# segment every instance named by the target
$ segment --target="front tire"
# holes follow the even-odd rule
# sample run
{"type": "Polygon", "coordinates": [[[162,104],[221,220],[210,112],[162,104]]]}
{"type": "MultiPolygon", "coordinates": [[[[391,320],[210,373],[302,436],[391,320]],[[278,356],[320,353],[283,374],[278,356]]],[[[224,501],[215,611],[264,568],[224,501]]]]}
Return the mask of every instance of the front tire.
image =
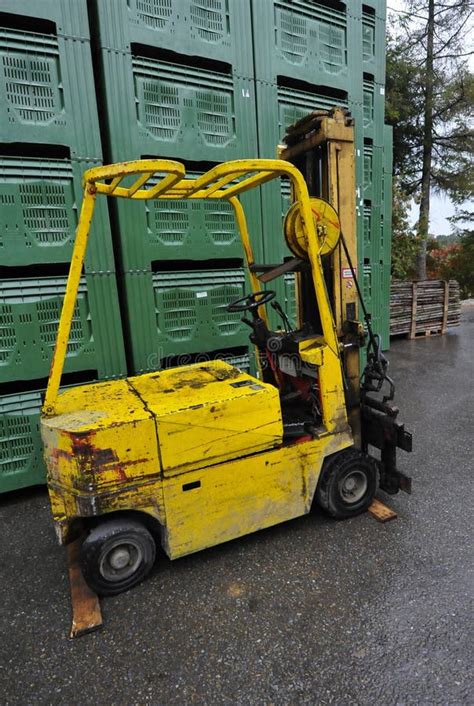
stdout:
{"type": "Polygon", "coordinates": [[[374,498],[378,485],[378,470],[375,460],[366,454],[354,448],[349,448],[327,458],[324,463],[319,480],[316,495],[317,502],[327,513],[336,519],[346,519],[357,515],[367,510],[374,498]]]}
{"type": "Polygon", "coordinates": [[[134,586],[144,579],[151,569],[154,563],[156,552],[155,542],[149,531],[137,520],[125,518],[112,518],[104,521],[92,530],[82,544],[80,555],[81,568],[85,579],[90,588],[98,594],[106,596],[115,595],[134,586]]]}

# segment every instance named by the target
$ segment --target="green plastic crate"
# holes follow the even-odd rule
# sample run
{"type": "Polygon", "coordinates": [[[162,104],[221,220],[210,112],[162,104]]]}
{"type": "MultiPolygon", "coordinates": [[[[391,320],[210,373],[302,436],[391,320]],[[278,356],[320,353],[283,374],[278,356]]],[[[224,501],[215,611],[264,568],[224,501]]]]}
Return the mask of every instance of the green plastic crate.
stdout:
{"type": "Polygon", "coordinates": [[[305,91],[276,85],[257,82],[258,131],[261,157],[275,158],[278,145],[285,135],[287,128],[295,122],[316,109],[330,109],[337,105],[344,107],[348,107],[348,98],[346,93],[337,98],[315,86],[314,91],[310,90],[305,91]]]}
{"type": "Polygon", "coordinates": [[[372,139],[375,145],[383,145],[385,89],[383,85],[378,84],[371,80],[364,80],[363,85],[363,125],[364,137],[372,139]]]}
{"type": "MultiPolygon", "coordinates": [[[[363,71],[372,75],[379,84],[385,84],[385,67],[386,69],[385,54],[386,49],[385,42],[385,16],[381,16],[377,15],[374,9],[364,5],[364,9],[362,13],[362,27],[363,71]]],[[[383,1],[378,4],[378,9],[382,10],[384,15],[386,3],[383,1]]]]}
{"type": "MultiPolygon", "coordinates": [[[[257,82],[258,131],[261,157],[275,158],[277,145],[284,137],[287,127],[315,109],[329,109],[338,103],[344,107],[348,104],[347,96],[335,101],[331,95],[320,90],[316,92],[304,91],[286,87],[257,82]]],[[[282,212],[286,212],[289,201],[289,184],[281,186],[276,181],[261,188],[264,253],[265,260],[274,263],[281,262],[282,258],[290,255],[282,235],[282,212]],[[282,196],[281,188],[286,189],[282,196]]]]}
{"type": "Polygon", "coordinates": [[[177,155],[186,155],[186,160],[218,162],[257,155],[257,147],[254,81],[231,74],[197,68],[191,63],[185,66],[168,63],[152,58],[103,50],[101,54],[103,75],[103,92],[108,123],[108,135],[112,159],[116,161],[136,158],[145,154],[171,158],[177,155]]]}
{"type": "MultiPolygon", "coordinates": [[[[64,160],[41,159],[17,156],[0,156],[0,266],[20,267],[38,264],[70,263],[73,246],[83,196],[82,181],[83,171],[98,164],[64,160]]],[[[109,221],[105,199],[97,198],[86,257],[86,268],[88,272],[113,272],[115,267],[109,221]]]]}
{"type": "Polygon", "coordinates": [[[87,0],[35,0],[31,2],[20,3],[16,0],[0,0],[0,12],[18,14],[23,21],[28,18],[32,27],[35,27],[35,21],[41,20],[54,23],[57,34],[75,38],[83,41],[89,39],[89,24],[87,6],[87,0]]]}
{"type": "Polygon", "coordinates": [[[389,348],[390,342],[390,297],[391,269],[390,261],[382,263],[380,269],[380,284],[381,289],[380,300],[380,310],[379,331],[382,341],[382,347],[385,351],[389,348]]]}
{"type": "MultiPolygon", "coordinates": [[[[26,487],[36,485],[43,485],[46,481],[46,469],[43,457],[43,447],[40,432],[40,412],[44,400],[45,388],[11,394],[0,394],[0,494],[26,487]]],[[[71,387],[66,385],[60,391],[71,387]]]]}
{"type": "Polygon", "coordinates": [[[389,345],[389,301],[390,279],[390,264],[382,262],[370,260],[366,258],[362,267],[362,281],[361,281],[363,297],[367,310],[371,314],[372,326],[374,333],[378,333],[381,338],[383,348],[387,349],[389,345]]]}
{"type": "Polygon", "coordinates": [[[177,356],[169,357],[162,360],[162,369],[167,369],[199,362],[205,362],[211,360],[223,360],[245,372],[250,372],[253,366],[253,346],[252,348],[252,354],[247,346],[234,348],[224,349],[202,353],[202,352],[187,354],[181,354],[177,356]]]}
{"type": "MultiPolygon", "coordinates": [[[[153,263],[165,262],[172,260],[189,260],[193,261],[243,259],[244,254],[233,206],[222,200],[167,200],[155,199],[142,204],[118,200],[113,204],[117,210],[118,226],[118,236],[120,240],[120,265],[122,271],[150,271],[153,263]]],[[[260,196],[257,190],[241,196],[250,232],[254,235],[255,256],[258,260],[261,250],[260,244],[261,224],[260,196]]],[[[188,170],[186,175],[191,178],[198,177],[198,173],[188,170]]]]}
{"type": "Polygon", "coordinates": [[[363,0],[363,11],[366,12],[369,10],[379,19],[385,21],[386,18],[387,0],[363,0]]]}
{"type": "Polygon", "coordinates": [[[101,47],[130,52],[134,43],[173,51],[182,54],[231,64],[235,72],[241,76],[252,77],[253,73],[252,38],[249,0],[173,0],[95,0],[96,23],[93,31],[97,32],[101,47]]]}
{"type": "Polygon", "coordinates": [[[277,91],[279,140],[284,136],[288,127],[313,111],[317,109],[330,109],[337,105],[340,107],[348,107],[348,103],[347,94],[336,99],[330,95],[322,92],[308,92],[291,88],[282,87],[278,87],[277,91]]]}
{"type": "Polygon", "coordinates": [[[392,179],[393,157],[393,129],[390,125],[384,127],[383,176],[383,185],[381,219],[381,239],[380,248],[382,295],[381,326],[384,348],[388,350],[389,344],[390,316],[390,305],[391,258],[392,224],[392,179]]]}
{"type": "Polygon", "coordinates": [[[284,275],[284,293],[285,295],[283,308],[293,328],[297,328],[298,324],[298,311],[296,297],[296,276],[292,273],[288,273],[284,275]]]}
{"type": "Polygon", "coordinates": [[[347,90],[350,73],[348,69],[348,54],[352,54],[348,45],[349,38],[347,14],[341,2],[341,9],[332,9],[322,2],[309,2],[305,0],[252,0],[253,26],[258,29],[254,33],[255,72],[257,79],[276,84],[278,76],[287,76],[311,83],[330,86],[337,89],[347,90]]]}
{"type": "Polygon", "coordinates": [[[90,46],[89,41],[66,38],[53,34],[43,34],[2,26],[2,17],[0,14],[0,116],[3,142],[59,145],[69,149],[71,157],[101,161],[102,156],[90,46]]]}
{"type": "Polygon", "coordinates": [[[363,212],[363,245],[364,253],[368,253],[372,243],[372,209],[370,201],[364,201],[363,212]]]}
{"type": "Polygon", "coordinates": [[[46,471],[42,455],[42,445],[39,427],[39,421],[43,391],[37,390],[18,394],[0,395],[0,493],[6,492],[33,485],[41,484],[45,482],[46,471]]]}
{"type": "MultiPolygon", "coordinates": [[[[0,282],[0,383],[22,380],[40,379],[48,377],[66,283],[66,277],[43,277],[36,279],[5,279],[0,282]]],[[[115,275],[96,275],[84,276],[81,281],[72,324],[64,372],[94,371],[94,377],[109,378],[124,374],[126,370],[115,275]]]]}
{"type": "Polygon", "coordinates": [[[393,127],[384,125],[383,175],[382,186],[382,207],[383,229],[383,241],[381,251],[383,252],[384,262],[390,265],[391,255],[392,227],[392,188],[393,182],[392,178],[393,160],[393,127]]]}
{"type": "Polygon", "coordinates": [[[363,156],[363,199],[369,199],[377,205],[381,205],[382,187],[383,159],[383,147],[374,146],[369,142],[365,142],[363,156]]]}
{"type": "Polygon", "coordinates": [[[237,368],[243,372],[254,374],[251,371],[251,357],[249,352],[241,354],[232,354],[222,355],[222,358],[231,365],[237,368]]]}
{"type": "Polygon", "coordinates": [[[243,296],[248,289],[244,269],[231,270],[220,270],[148,273],[127,273],[123,275],[123,285],[125,290],[131,364],[135,374],[159,368],[163,357],[200,352],[206,352],[222,348],[248,345],[248,327],[240,321],[241,315],[228,313],[225,308],[229,302],[243,296]]]}

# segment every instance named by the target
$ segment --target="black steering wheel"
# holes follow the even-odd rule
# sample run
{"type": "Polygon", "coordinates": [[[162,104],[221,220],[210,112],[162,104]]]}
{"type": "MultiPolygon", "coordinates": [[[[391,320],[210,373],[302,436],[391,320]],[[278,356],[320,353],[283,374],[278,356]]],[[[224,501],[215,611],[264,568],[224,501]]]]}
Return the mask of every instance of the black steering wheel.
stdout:
{"type": "Polygon", "coordinates": [[[256,292],[233,301],[226,306],[226,310],[231,313],[234,313],[248,311],[255,311],[259,307],[269,302],[275,298],[276,292],[272,290],[268,290],[264,291],[256,292]]]}

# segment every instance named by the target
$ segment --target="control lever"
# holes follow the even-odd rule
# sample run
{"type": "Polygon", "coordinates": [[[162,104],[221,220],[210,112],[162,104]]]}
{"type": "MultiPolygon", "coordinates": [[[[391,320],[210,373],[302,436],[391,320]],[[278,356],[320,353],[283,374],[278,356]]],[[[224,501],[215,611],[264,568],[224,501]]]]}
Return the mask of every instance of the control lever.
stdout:
{"type": "Polygon", "coordinates": [[[272,301],[271,304],[272,308],[278,313],[283,322],[286,334],[292,330],[290,322],[286,314],[279,303],[276,301],[272,301]]]}

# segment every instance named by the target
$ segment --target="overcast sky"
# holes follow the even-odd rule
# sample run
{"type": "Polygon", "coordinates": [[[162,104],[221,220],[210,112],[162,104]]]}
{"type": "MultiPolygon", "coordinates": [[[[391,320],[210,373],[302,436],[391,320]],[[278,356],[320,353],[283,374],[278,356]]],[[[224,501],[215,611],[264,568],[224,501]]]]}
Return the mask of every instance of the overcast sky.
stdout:
{"type": "MultiPolygon", "coordinates": [[[[449,198],[441,196],[441,197],[432,195],[431,204],[430,227],[430,233],[434,235],[448,235],[451,231],[451,224],[445,219],[454,214],[454,208],[449,198]]],[[[387,0],[387,15],[398,14],[395,12],[406,9],[405,0],[387,0]]],[[[418,206],[413,205],[411,215],[411,219],[414,223],[418,217],[418,206]]]]}

